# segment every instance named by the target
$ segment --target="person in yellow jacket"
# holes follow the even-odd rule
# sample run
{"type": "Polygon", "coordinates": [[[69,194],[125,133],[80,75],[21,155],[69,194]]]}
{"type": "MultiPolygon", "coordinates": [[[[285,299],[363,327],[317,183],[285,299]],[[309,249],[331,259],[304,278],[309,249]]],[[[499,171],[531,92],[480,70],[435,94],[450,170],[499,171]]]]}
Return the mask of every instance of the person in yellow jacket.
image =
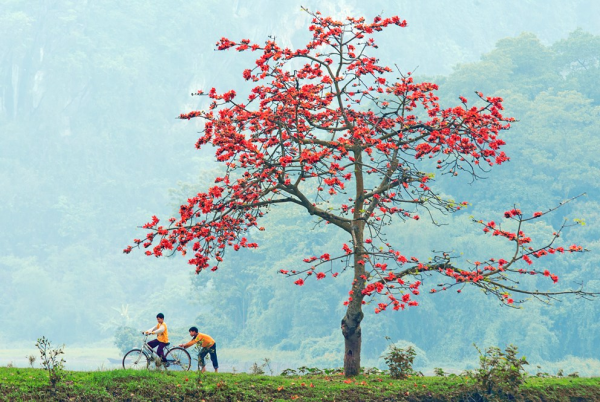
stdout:
{"type": "Polygon", "coordinates": [[[168,335],[168,331],[166,323],[164,321],[164,315],[160,312],[156,317],[157,321],[157,325],[143,333],[148,334],[156,334],[157,338],[147,343],[152,349],[158,346],[157,351],[158,356],[160,357],[163,363],[166,363],[166,359],[164,355],[164,348],[169,344],[168,335]]]}
{"type": "Polygon", "coordinates": [[[207,353],[209,355],[215,372],[218,372],[218,362],[216,348],[216,344],[214,339],[208,335],[199,333],[197,327],[192,327],[189,329],[189,333],[192,338],[192,340],[184,344],[180,344],[179,346],[187,349],[188,348],[196,344],[198,348],[201,347],[198,358],[201,368],[202,366],[201,372],[205,372],[206,368],[204,359],[207,353]]]}

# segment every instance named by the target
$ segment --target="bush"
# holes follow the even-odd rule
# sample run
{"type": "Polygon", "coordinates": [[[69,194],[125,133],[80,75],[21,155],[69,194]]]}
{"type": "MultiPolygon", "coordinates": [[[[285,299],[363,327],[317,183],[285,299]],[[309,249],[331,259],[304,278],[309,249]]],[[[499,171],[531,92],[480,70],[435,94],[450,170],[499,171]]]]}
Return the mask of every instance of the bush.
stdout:
{"type": "MultiPolygon", "coordinates": [[[[320,376],[326,376],[338,374],[343,374],[344,371],[343,368],[329,368],[321,369],[316,367],[312,367],[302,366],[296,370],[289,368],[282,371],[280,375],[285,377],[286,376],[309,376],[313,375],[320,376]]],[[[365,372],[364,368],[361,368],[364,374],[369,374],[371,373],[365,372]]]]}
{"type": "Polygon", "coordinates": [[[519,388],[524,382],[527,375],[523,367],[529,364],[524,356],[520,358],[517,357],[518,349],[515,345],[509,345],[504,352],[499,347],[489,347],[484,353],[474,344],[480,356],[480,367],[471,373],[476,381],[479,391],[498,400],[502,400],[513,397],[518,394],[519,388]]]}
{"type": "MultiPolygon", "coordinates": [[[[416,356],[416,351],[411,345],[406,348],[401,348],[391,343],[388,348],[390,350],[382,356],[389,368],[390,377],[398,379],[405,379],[414,375],[422,375],[422,373],[413,370],[413,363],[416,356]]],[[[386,339],[390,340],[387,336],[386,339]]]]}
{"type": "Polygon", "coordinates": [[[265,373],[264,368],[264,364],[260,365],[258,365],[255,361],[252,366],[250,368],[248,372],[249,374],[254,375],[264,375],[265,373]]]}
{"type": "Polygon", "coordinates": [[[33,368],[36,360],[36,356],[32,354],[27,356],[26,357],[31,368],[33,368]]]}
{"type": "Polygon", "coordinates": [[[57,348],[53,348],[50,341],[44,337],[38,339],[36,346],[39,350],[41,355],[41,363],[43,368],[48,371],[50,384],[54,389],[59,381],[60,382],[65,376],[64,367],[65,360],[58,357],[64,354],[64,346],[57,348]]]}
{"type": "Polygon", "coordinates": [[[128,351],[137,346],[139,347],[141,344],[141,331],[137,330],[134,328],[126,326],[121,326],[116,329],[114,343],[120,351],[124,354],[128,351]]]}

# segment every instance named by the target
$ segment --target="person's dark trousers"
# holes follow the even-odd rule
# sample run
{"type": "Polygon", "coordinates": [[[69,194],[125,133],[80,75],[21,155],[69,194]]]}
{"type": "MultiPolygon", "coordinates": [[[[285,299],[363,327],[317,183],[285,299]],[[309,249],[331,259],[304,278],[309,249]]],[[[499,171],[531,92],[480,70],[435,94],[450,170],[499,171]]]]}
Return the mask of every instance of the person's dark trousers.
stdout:
{"type": "Polygon", "coordinates": [[[205,368],[205,363],[204,359],[207,353],[209,355],[214,369],[218,369],[218,364],[216,347],[216,343],[209,347],[204,347],[200,350],[199,357],[200,366],[205,368]]]}
{"type": "Polygon", "coordinates": [[[163,353],[164,351],[164,347],[167,346],[167,343],[164,343],[157,340],[159,339],[155,339],[147,343],[152,348],[156,348],[154,347],[158,346],[157,353],[159,357],[160,357],[162,361],[166,361],[166,360],[163,353]]]}

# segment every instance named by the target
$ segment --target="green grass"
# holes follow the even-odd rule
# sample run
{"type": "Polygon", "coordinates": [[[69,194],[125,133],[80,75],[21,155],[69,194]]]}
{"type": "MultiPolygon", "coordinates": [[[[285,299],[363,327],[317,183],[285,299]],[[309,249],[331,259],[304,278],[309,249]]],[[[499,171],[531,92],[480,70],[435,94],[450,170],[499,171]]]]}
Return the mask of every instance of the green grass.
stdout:
{"type": "MultiPolygon", "coordinates": [[[[126,401],[285,401],[293,400],[304,401],[465,401],[487,400],[476,397],[472,379],[455,376],[451,377],[417,377],[406,380],[394,380],[389,377],[376,375],[360,376],[348,381],[341,375],[293,377],[271,376],[254,376],[249,374],[213,373],[200,374],[196,372],[183,373],[117,370],[84,372],[66,372],[66,376],[54,390],[49,384],[47,372],[40,369],[0,368],[0,400],[13,401],[31,400],[126,401]]],[[[520,399],[533,401],[589,401],[600,400],[600,378],[530,378],[520,391],[520,399]]]]}

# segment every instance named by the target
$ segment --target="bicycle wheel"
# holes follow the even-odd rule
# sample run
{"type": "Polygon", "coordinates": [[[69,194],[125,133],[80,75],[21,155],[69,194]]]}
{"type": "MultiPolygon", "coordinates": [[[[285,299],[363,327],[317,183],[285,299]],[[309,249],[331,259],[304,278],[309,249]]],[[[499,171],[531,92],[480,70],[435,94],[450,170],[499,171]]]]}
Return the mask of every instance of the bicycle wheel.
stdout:
{"type": "Polygon", "coordinates": [[[191,366],[191,358],[188,352],[184,349],[179,347],[171,348],[166,355],[166,357],[168,364],[167,369],[174,371],[188,371],[191,366]]]}
{"type": "Polygon", "coordinates": [[[136,370],[147,369],[149,365],[149,362],[145,354],[139,349],[133,349],[128,352],[124,356],[122,364],[124,369],[132,369],[136,370]]]}

